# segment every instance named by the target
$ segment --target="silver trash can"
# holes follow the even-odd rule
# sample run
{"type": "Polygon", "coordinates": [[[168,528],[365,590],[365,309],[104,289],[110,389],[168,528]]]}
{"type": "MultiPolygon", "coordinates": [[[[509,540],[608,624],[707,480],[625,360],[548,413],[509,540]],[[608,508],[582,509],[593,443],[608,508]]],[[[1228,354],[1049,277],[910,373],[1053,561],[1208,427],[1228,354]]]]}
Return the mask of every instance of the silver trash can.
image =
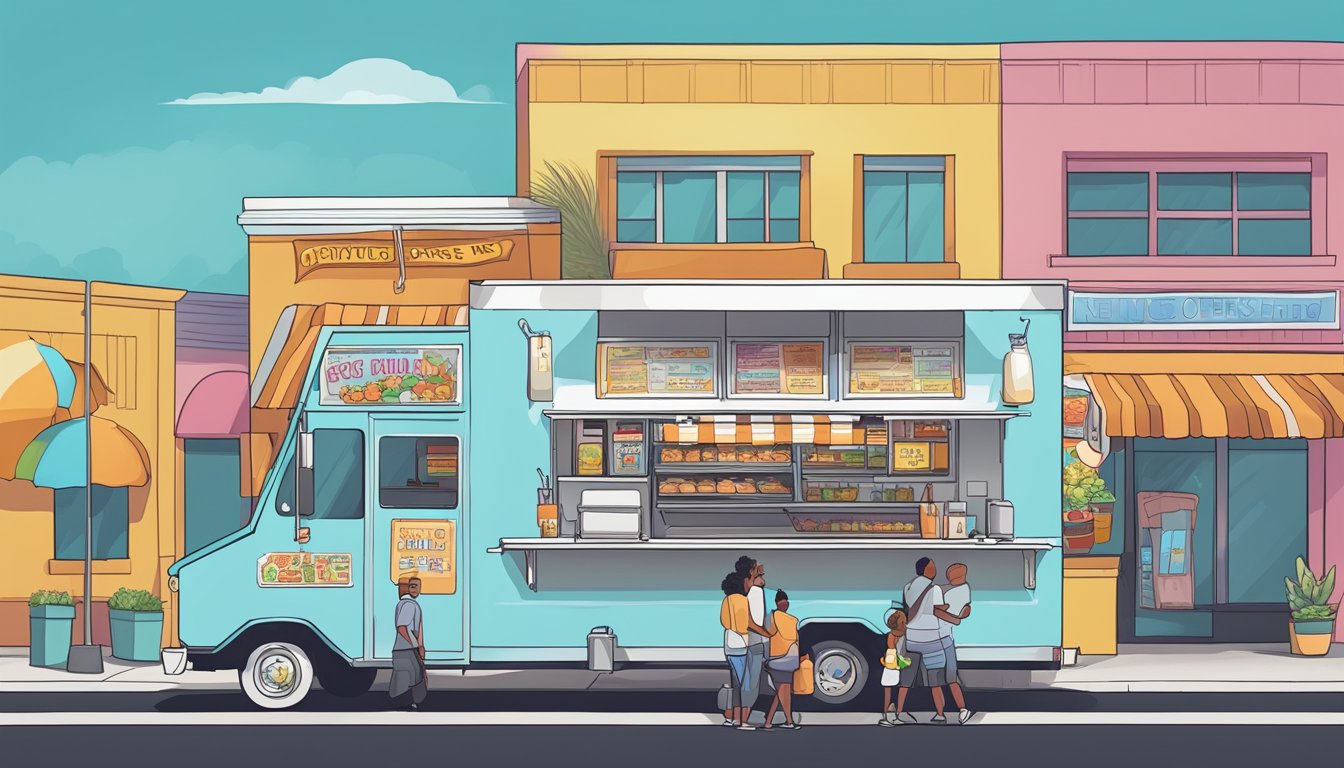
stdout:
{"type": "Polygon", "coordinates": [[[588,666],[590,671],[603,672],[613,672],[615,664],[616,636],[610,627],[597,627],[592,629],[587,637],[587,644],[588,666]]]}

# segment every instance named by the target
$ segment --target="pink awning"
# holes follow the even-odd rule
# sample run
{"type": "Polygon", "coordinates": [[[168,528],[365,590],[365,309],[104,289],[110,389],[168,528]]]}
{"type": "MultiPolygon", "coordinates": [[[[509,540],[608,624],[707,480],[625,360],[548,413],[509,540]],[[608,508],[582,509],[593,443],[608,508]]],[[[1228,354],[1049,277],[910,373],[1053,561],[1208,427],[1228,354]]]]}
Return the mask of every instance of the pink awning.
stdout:
{"type": "Polygon", "coordinates": [[[177,422],[176,435],[182,438],[223,438],[238,437],[248,431],[248,409],[250,391],[247,373],[242,371],[223,371],[208,375],[194,387],[184,402],[177,422]]]}

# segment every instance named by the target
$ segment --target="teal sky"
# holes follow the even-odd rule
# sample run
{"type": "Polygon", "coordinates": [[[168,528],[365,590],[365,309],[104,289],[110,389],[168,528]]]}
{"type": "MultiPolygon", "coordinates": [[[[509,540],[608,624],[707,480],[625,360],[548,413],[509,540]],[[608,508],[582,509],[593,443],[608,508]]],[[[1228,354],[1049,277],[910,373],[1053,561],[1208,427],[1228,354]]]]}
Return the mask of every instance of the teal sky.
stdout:
{"type": "Polygon", "coordinates": [[[0,0],[0,272],[87,278],[239,293],[245,292],[245,238],[235,222],[244,195],[503,195],[513,193],[513,47],[519,42],[959,43],[1046,40],[1344,40],[1344,4],[1337,0],[1128,0],[931,0],[907,2],[677,0],[673,2],[504,0],[470,2],[234,0],[230,3],[90,0],[0,0]],[[257,92],[305,77],[325,77],[353,60],[391,58],[451,83],[456,92],[476,102],[340,106],[320,104],[165,105],[200,93],[257,92]]]}

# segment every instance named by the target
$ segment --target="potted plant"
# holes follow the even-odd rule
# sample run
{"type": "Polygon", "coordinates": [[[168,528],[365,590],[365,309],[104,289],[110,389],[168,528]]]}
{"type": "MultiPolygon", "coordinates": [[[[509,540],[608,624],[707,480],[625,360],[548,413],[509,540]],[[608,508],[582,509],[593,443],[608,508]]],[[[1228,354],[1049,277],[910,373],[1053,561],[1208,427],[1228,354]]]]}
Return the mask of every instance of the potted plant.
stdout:
{"type": "Polygon", "coordinates": [[[1093,514],[1094,518],[1095,540],[1098,545],[1109,542],[1111,537],[1113,512],[1116,498],[1112,492],[1106,488],[1104,481],[1098,478],[1098,484],[1093,486],[1088,495],[1088,508],[1093,514]]]}
{"type": "Polygon", "coordinates": [[[116,591],[108,601],[113,656],[121,660],[149,662],[159,661],[163,622],[163,601],[148,591],[122,588],[116,591]]]}
{"type": "Polygon", "coordinates": [[[73,620],[76,614],[72,597],[66,592],[40,590],[31,594],[29,602],[30,628],[30,665],[37,667],[62,667],[66,665],[71,644],[73,620]]]}
{"type": "Polygon", "coordinates": [[[1323,579],[1318,579],[1308,567],[1303,557],[1299,557],[1296,562],[1297,581],[1285,576],[1289,607],[1291,612],[1290,631],[1291,653],[1307,656],[1321,656],[1328,653],[1333,635],[1338,603],[1330,603],[1336,580],[1336,570],[1333,565],[1323,579]]]}

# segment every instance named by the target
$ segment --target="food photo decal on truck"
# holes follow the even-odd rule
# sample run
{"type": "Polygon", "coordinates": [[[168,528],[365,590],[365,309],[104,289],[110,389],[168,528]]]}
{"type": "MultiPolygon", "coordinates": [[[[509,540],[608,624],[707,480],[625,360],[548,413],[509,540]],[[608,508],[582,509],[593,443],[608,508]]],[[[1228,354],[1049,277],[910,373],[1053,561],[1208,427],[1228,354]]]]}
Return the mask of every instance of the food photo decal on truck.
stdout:
{"type": "Polygon", "coordinates": [[[394,348],[332,349],[324,356],[321,372],[322,404],[364,404],[459,403],[459,391],[461,348],[457,346],[420,348],[394,348]]]}
{"type": "Polygon", "coordinates": [[[347,587],[352,585],[352,556],[348,553],[328,553],[292,552],[288,553],[267,553],[258,559],[257,572],[257,583],[263,587],[347,587]]]}

